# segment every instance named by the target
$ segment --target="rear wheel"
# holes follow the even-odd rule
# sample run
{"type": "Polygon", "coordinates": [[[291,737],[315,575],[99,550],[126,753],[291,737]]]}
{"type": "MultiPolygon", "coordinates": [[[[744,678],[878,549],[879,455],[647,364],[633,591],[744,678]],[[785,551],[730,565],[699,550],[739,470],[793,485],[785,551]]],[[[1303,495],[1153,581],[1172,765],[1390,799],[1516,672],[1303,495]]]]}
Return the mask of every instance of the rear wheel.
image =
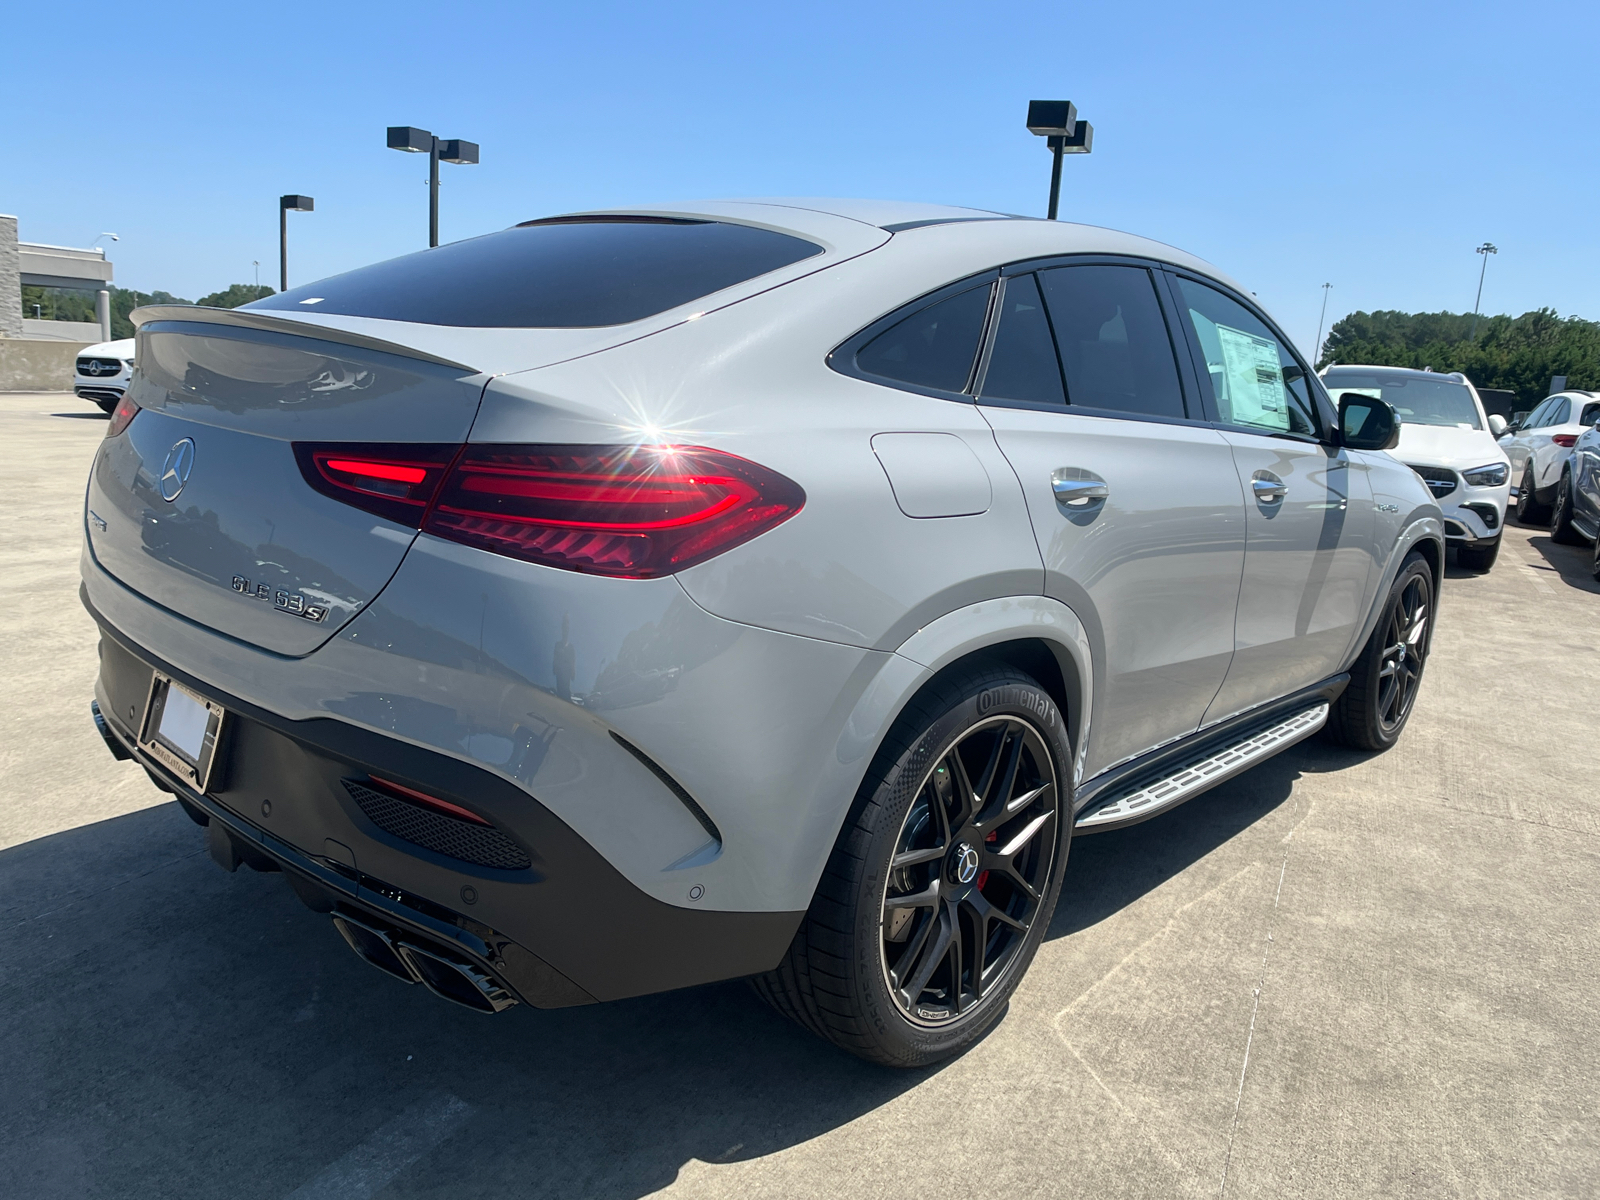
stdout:
{"type": "Polygon", "coordinates": [[[1539,502],[1536,497],[1532,464],[1531,458],[1526,466],[1518,491],[1516,513],[1518,521],[1525,525],[1538,525],[1549,519],[1549,506],[1539,502]]]}
{"type": "Polygon", "coordinates": [[[1357,749],[1385,750],[1396,744],[1412,710],[1430,646],[1434,597],[1433,574],[1420,553],[1407,556],[1391,589],[1378,625],[1352,669],[1350,683],[1332,709],[1327,728],[1335,741],[1357,749]]]}
{"type": "Polygon", "coordinates": [[[1596,581],[1600,581],[1600,537],[1597,538],[1594,544],[1592,561],[1591,562],[1591,572],[1596,581]]]}
{"type": "Polygon", "coordinates": [[[1481,573],[1490,570],[1497,558],[1502,538],[1497,537],[1491,542],[1469,546],[1464,544],[1457,549],[1457,560],[1460,568],[1481,573]]]}
{"type": "Polygon", "coordinates": [[[1564,470],[1559,483],[1550,523],[1552,541],[1567,545],[1582,545],[1586,541],[1572,525],[1573,510],[1571,488],[1571,473],[1564,470]]]}
{"type": "Polygon", "coordinates": [[[752,981],[755,990],[784,1015],[858,1056],[886,1065],[913,1067],[940,1060],[968,1048],[999,1018],[1041,941],[1054,909],[1071,837],[1070,747],[1059,708],[1034,679],[1009,667],[994,666],[971,671],[919,697],[897,723],[869,771],[797,936],[780,967],[752,981]]]}

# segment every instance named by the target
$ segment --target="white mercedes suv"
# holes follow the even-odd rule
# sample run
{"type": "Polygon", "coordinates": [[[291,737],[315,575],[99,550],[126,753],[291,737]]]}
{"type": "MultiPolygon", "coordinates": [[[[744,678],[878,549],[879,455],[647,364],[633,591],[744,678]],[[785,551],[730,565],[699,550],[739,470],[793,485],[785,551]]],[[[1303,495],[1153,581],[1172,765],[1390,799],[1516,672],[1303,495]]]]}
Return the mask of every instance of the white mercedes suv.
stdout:
{"type": "Polygon", "coordinates": [[[1074,836],[1155,816],[1325,726],[1349,745],[1381,751],[1404,730],[1427,659],[1445,547],[1442,514],[1419,477],[1385,453],[1398,429],[1382,399],[1356,395],[1339,408],[1249,292],[1190,254],[1118,232],[970,210],[879,202],[710,202],[548,218],[351,272],[232,310],[161,306],[139,310],[137,370],[90,470],[81,593],[102,634],[93,714],[113,754],[138,760],[200,825],[219,864],[277,871],[367,962],[482,1012],[588,1003],[737,977],[819,1035],[879,1063],[923,1064],[959,1051],[999,1018],[1050,924],[1074,836]]]}
{"type": "Polygon", "coordinates": [[[1340,364],[1323,370],[1323,382],[1334,397],[1352,393],[1381,398],[1393,407],[1402,422],[1399,441],[1392,454],[1413,468],[1429,487],[1443,511],[1447,543],[1456,549],[1460,567],[1479,572],[1490,570],[1498,554],[1509,499],[1511,466],[1476,392],[1465,376],[1399,368],[1340,364]]]}
{"type": "Polygon", "coordinates": [[[73,386],[75,394],[94,403],[108,413],[113,412],[127,388],[132,374],[136,339],[130,338],[86,346],[76,356],[73,386]]]}

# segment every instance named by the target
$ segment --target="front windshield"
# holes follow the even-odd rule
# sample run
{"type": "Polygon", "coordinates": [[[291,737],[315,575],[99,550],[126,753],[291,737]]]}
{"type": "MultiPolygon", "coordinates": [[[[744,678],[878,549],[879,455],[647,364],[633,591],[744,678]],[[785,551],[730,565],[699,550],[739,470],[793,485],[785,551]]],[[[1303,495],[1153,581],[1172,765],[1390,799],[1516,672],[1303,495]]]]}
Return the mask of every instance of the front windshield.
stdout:
{"type": "Polygon", "coordinates": [[[1335,369],[1327,371],[1323,383],[1336,402],[1342,392],[1351,391],[1380,398],[1392,406],[1402,423],[1481,429],[1477,407],[1467,386],[1447,377],[1427,378],[1396,373],[1335,369]]]}

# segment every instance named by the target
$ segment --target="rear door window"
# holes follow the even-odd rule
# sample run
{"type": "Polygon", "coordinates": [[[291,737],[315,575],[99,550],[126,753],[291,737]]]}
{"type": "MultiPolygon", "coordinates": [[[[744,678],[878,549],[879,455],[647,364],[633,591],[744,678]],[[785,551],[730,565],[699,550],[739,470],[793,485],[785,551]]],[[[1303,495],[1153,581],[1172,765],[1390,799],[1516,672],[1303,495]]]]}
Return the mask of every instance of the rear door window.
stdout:
{"type": "Polygon", "coordinates": [[[981,398],[1016,401],[1062,407],[1066,401],[1056,349],[1037,281],[1031,273],[1006,279],[999,320],[980,392],[981,398]]]}
{"type": "Polygon", "coordinates": [[[538,221],[368,266],[256,301],[248,309],[327,313],[448,326],[506,328],[570,328],[611,326],[641,320],[823,252],[823,247],[809,240],[769,230],[717,221],[640,217],[584,218],[538,221]]]}
{"type": "Polygon", "coordinates": [[[855,368],[864,374],[907,384],[958,394],[968,386],[987,312],[991,287],[986,283],[920,309],[870,340],[855,356],[855,368]]]}
{"type": "Polygon", "coordinates": [[[1058,345],[1065,378],[1067,401],[1071,406],[1181,419],[1186,415],[1171,339],[1149,271],[1138,267],[1115,265],[1081,265],[1042,270],[1039,278],[1058,345]]]}
{"type": "Polygon", "coordinates": [[[1176,281],[1204,364],[1219,422],[1265,433],[1281,433],[1310,438],[1318,437],[1319,427],[1304,368],[1270,328],[1244,306],[1214,288],[1180,276],[1176,281]]]}

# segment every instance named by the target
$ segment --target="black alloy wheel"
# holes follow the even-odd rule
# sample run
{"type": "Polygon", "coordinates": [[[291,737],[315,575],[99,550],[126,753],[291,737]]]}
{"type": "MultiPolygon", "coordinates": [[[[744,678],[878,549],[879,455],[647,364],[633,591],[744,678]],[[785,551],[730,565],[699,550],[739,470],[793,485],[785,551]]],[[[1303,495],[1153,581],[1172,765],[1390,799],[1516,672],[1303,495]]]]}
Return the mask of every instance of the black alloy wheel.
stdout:
{"type": "Polygon", "coordinates": [[[1550,522],[1551,536],[1553,542],[1566,545],[1582,545],[1586,541],[1572,525],[1573,509],[1571,487],[1571,472],[1564,470],[1560,479],[1550,522]]]}
{"type": "Polygon", "coordinates": [[[1327,729],[1330,738],[1352,748],[1377,751],[1389,749],[1398,739],[1415,704],[1431,643],[1434,576],[1425,558],[1413,551],[1405,560],[1393,584],[1376,628],[1350,670],[1351,680],[1330,711],[1327,729]]]}
{"type": "Polygon", "coordinates": [[[1380,728],[1386,733],[1396,734],[1407,718],[1415,701],[1423,670],[1429,642],[1428,633],[1431,616],[1431,587],[1423,575],[1412,575],[1391,604],[1383,624],[1385,647],[1380,664],[1377,714],[1380,728]]]}
{"type": "Polygon", "coordinates": [[[1519,522],[1525,525],[1539,525],[1549,518],[1549,508],[1536,499],[1532,463],[1531,458],[1526,465],[1522,479],[1519,485],[1516,507],[1516,515],[1519,522]]]}
{"type": "Polygon", "coordinates": [[[1054,863],[1055,822],[1062,819],[1051,753],[1034,727],[1009,717],[986,718],[966,731],[929,772],[903,824],[890,865],[882,907],[881,961],[890,993],[907,1018],[925,1024],[944,1024],[960,1016],[1006,980],[1041,906],[1054,863]]]}
{"type": "Polygon", "coordinates": [[[885,1065],[912,1068],[943,1060],[968,1048],[999,1020],[1049,926],[1061,887],[1072,835],[1072,747],[1059,703],[1037,680],[1005,663],[981,661],[948,670],[909,702],[876,752],[789,951],[775,969],[751,980],[753,989],[782,1014],[857,1056],[885,1065]]]}

